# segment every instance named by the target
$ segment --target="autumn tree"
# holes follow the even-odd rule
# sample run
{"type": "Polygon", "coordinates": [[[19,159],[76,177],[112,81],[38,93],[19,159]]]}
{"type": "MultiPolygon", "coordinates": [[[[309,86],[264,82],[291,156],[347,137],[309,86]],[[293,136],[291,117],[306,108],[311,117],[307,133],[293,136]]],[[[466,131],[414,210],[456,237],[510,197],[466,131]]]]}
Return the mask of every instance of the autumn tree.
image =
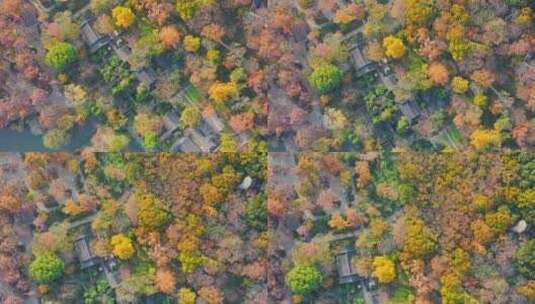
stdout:
{"type": "MultiPolygon", "coordinates": [[[[55,38],[52,42],[56,39],[62,41],[70,41],[74,42],[78,39],[80,32],[80,27],[70,11],[63,11],[65,12],[60,12],[54,15],[54,22],[50,23],[47,30],[46,34],[53,36],[55,38]]],[[[47,40],[44,45],[48,46],[47,40]]]]}
{"type": "Polygon", "coordinates": [[[513,220],[511,212],[507,206],[501,205],[496,211],[485,214],[485,222],[492,230],[494,234],[504,233],[508,227],[513,223],[513,220]]]}
{"type": "Polygon", "coordinates": [[[123,28],[127,28],[131,26],[134,22],[135,20],[135,16],[131,9],[129,7],[121,6],[116,6],[112,11],[112,16],[114,20],[116,25],[123,28]]]}
{"type": "Polygon", "coordinates": [[[348,61],[350,52],[348,47],[344,41],[344,37],[341,32],[337,32],[333,34],[327,34],[321,43],[320,43],[310,50],[308,57],[309,65],[314,69],[321,67],[324,64],[343,64],[348,61]]]}
{"type": "Polygon", "coordinates": [[[66,145],[70,141],[70,137],[68,133],[64,130],[58,128],[47,131],[44,135],[43,138],[43,144],[46,148],[54,150],[56,150],[66,145]]]}
{"type": "Polygon", "coordinates": [[[255,124],[255,115],[253,112],[247,111],[249,112],[244,112],[239,114],[233,115],[230,120],[229,123],[233,130],[239,133],[241,133],[245,132],[254,128],[255,124]]]}
{"type": "Polygon", "coordinates": [[[190,35],[186,35],[183,42],[184,48],[187,51],[193,53],[197,52],[200,48],[201,44],[201,38],[190,35]]]}
{"type": "Polygon", "coordinates": [[[435,234],[429,229],[421,219],[415,218],[406,218],[406,234],[402,253],[402,257],[405,256],[407,261],[410,259],[417,259],[425,257],[434,251],[437,247],[437,238],[435,234]]]}
{"type": "Polygon", "coordinates": [[[383,46],[385,50],[385,54],[389,57],[396,59],[398,59],[404,56],[406,52],[406,48],[402,40],[399,38],[392,36],[388,36],[383,39],[383,46]]]}
{"type": "Polygon", "coordinates": [[[195,292],[188,288],[180,288],[179,293],[178,291],[177,297],[179,301],[180,304],[195,304],[196,296],[195,292]]]}
{"type": "Polygon", "coordinates": [[[157,229],[161,228],[170,221],[171,215],[163,203],[159,198],[152,194],[148,193],[136,193],[137,198],[139,201],[139,209],[137,217],[140,226],[145,227],[151,229],[157,229]]]}
{"type": "Polygon", "coordinates": [[[429,79],[431,79],[435,85],[438,85],[443,86],[447,84],[449,79],[448,75],[448,71],[446,67],[446,66],[441,63],[437,62],[432,62],[428,67],[427,74],[428,72],[429,79]]]}
{"type": "Polygon", "coordinates": [[[478,243],[479,244],[484,245],[493,238],[493,233],[489,226],[488,226],[483,220],[479,219],[472,222],[470,226],[474,236],[474,241],[478,243]]]}
{"type": "Polygon", "coordinates": [[[475,94],[473,100],[474,105],[475,105],[481,108],[485,108],[487,107],[489,102],[487,96],[483,94],[479,93],[477,94],[475,94]]]}
{"type": "Polygon", "coordinates": [[[15,16],[20,16],[21,11],[23,7],[23,1],[21,0],[6,0],[2,1],[1,6],[2,12],[15,16]]]}
{"type": "Polygon", "coordinates": [[[158,269],[156,272],[156,285],[159,290],[164,293],[170,294],[174,292],[176,283],[176,280],[174,275],[173,272],[168,269],[158,269]]]}
{"type": "Polygon", "coordinates": [[[453,78],[451,82],[451,87],[453,91],[454,92],[458,94],[463,94],[467,92],[469,88],[469,81],[459,76],[457,76],[453,78]]]}
{"type": "Polygon", "coordinates": [[[149,112],[143,112],[139,113],[135,116],[134,121],[134,130],[138,135],[143,136],[148,132],[159,133],[162,125],[161,118],[149,112]]]}
{"type": "Polygon", "coordinates": [[[433,0],[406,0],[405,3],[405,18],[409,25],[410,26],[417,27],[425,25],[429,19],[432,15],[433,9],[433,0]]]}
{"type": "Polygon", "coordinates": [[[501,142],[501,137],[500,133],[496,130],[477,129],[470,135],[472,145],[478,150],[493,146],[498,146],[501,142]]]}
{"type": "Polygon", "coordinates": [[[522,295],[528,299],[528,300],[533,301],[535,300],[535,280],[531,280],[522,285],[517,288],[518,293],[522,295]]]}
{"type": "Polygon", "coordinates": [[[183,20],[187,21],[194,17],[198,10],[203,9],[201,8],[207,7],[214,4],[216,2],[213,0],[176,0],[176,9],[179,15],[183,20]]]}
{"type": "Polygon", "coordinates": [[[162,44],[167,48],[176,48],[178,45],[180,41],[180,34],[176,27],[174,26],[169,25],[164,27],[160,29],[159,34],[159,38],[162,44]]]}
{"type": "Polygon", "coordinates": [[[71,200],[68,200],[65,204],[63,208],[62,207],[62,212],[69,215],[74,216],[81,214],[83,211],[84,213],[84,209],[78,205],[78,204],[71,200]]]}
{"type": "Polygon", "coordinates": [[[515,265],[518,271],[525,276],[530,279],[535,279],[535,240],[532,239],[526,242],[517,250],[515,258],[515,265]]]}
{"type": "Polygon", "coordinates": [[[334,229],[337,230],[342,230],[348,227],[348,222],[344,219],[342,215],[337,213],[332,215],[330,220],[329,221],[329,226],[334,229]]]}
{"type": "Polygon", "coordinates": [[[215,41],[220,42],[224,35],[225,35],[225,31],[224,28],[219,25],[211,23],[203,27],[201,34],[202,36],[215,41]]]}
{"type": "Polygon", "coordinates": [[[364,51],[365,56],[370,60],[376,62],[378,62],[384,59],[385,57],[384,51],[380,44],[377,40],[373,40],[368,43],[365,48],[364,51]]]}
{"type": "Polygon", "coordinates": [[[396,276],[395,265],[393,261],[389,258],[385,256],[378,256],[373,259],[373,276],[377,278],[380,283],[389,283],[394,280],[396,276]]]}
{"type": "Polygon", "coordinates": [[[341,24],[346,24],[357,20],[361,20],[364,18],[365,14],[365,8],[361,5],[354,4],[350,4],[336,11],[335,17],[333,21],[336,23],[341,24]]]}
{"type": "Polygon", "coordinates": [[[344,114],[344,112],[338,109],[332,108],[331,109],[330,107],[325,109],[324,119],[326,127],[329,129],[334,130],[339,130],[343,129],[346,125],[348,120],[344,114]]]}
{"type": "Polygon", "coordinates": [[[357,175],[357,188],[362,189],[366,187],[367,186],[371,179],[371,174],[369,166],[369,163],[366,161],[357,161],[355,164],[355,168],[357,175]]]}
{"type": "Polygon", "coordinates": [[[130,258],[135,253],[135,249],[132,243],[132,240],[123,234],[117,234],[112,237],[110,243],[112,247],[112,253],[116,256],[122,260],[126,260],[130,258]]]}
{"type": "Polygon", "coordinates": [[[239,96],[239,90],[237,84],[233,82],[229,82],[225,83],[221,82],[216,82],[210,87],[209,92],[211,98],[218,103],[226,102],[233,99],[237,99],[239,96]]]}
{"type": "Polygon", "coordinates": [[[64,94],[67,99],[68,100],[73,104],[76,106],[80,106],[84,104],[86,102],[87,98],[87,91],[80,85],[73,84],[69,84],[64,87],[64,94]]]}
{"type": "Polygon", "coordinates": [[[199,297],[204,300],[207,304],[222,304],[224,300],[224,295],[221,291],[216,288],[212,286],[207,286],[209,287],[202,287],[198,292],[199,297]]]}
{"type": "Polygon", "coordinates": [[[485,88],[492,86],[492,85],[495,81],[495,75],[490,71],[486,69],[482,69],[480,70],[474,71],[471,76],[471,79],[478,84],[485,88]]]}
{"type": "Polygon", "coordinates": [[[0,194],[0,210],[3,210],[8,212],[13,215],[17,214],[21,209],[23,205],[23,202],[20,196],[15,193],[16,189],[5,189],[3,194],[0,194]]]}

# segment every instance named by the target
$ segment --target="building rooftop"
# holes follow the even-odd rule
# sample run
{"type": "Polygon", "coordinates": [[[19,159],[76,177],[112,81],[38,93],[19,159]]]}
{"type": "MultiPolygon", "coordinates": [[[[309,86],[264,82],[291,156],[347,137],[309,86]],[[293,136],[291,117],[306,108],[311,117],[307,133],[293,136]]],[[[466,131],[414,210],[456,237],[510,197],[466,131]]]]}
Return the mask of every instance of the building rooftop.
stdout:
{"type": "Polygon", "coordinates": [[[214,132],[218,134],[222,132],[224,129],[224,124],[217,114],[212,114],[214,115],[206,115],[208,116],[204,117],[204,121],[209,125],[214,132]]]}
{"type": "Polygon", "coordinates": [[[205,153],[210,152],[214,149],[215,149],[216,145],[211,139],[205,136],[195,129],[188,129],[187,132],[193,143],[199,147],[201,151],[205,153]]]}
{"type": "Polygon", "coordinates": [[[163,121],[164,127],[168,130],[174,130],[178,128],[180,119],[179,118],[178,113],[174,112],[169,112],[163,117],[163,121]]]}
{"type": "Polygon", "coordinates": [[[171,148],[171,152],[184,152],[188,153],[201,152],[201,151],[198,146],[195,145],[190,138],[185,136],[179,139],[175,142],[171,148]]]}
{"type": "Polygon", "coordinates": [[[89,238],[87,235],[83,235],[75,240],[75,245],[74,243],[76,253],[77,253],[80,264],[81,269],[89,268],[96,265],[100,262],[100,258],[92,253],[89,244],[89,238]]]}
{"type": "Polygon", "coordinates": [[[108,44],[109,40],[107,37],[102,36],[96,32],[90,24],[91,20],[89,19],[82,22],[81,27],[81,33],[84,40],[88,46],[91,53],[95,52],[108,44]]]}
{"type": "Polygon", "coordinates": [[[352,60],[357,73],[357,77],[359,77],[371,72],[375,69],[375,65],[368,60],[362,53],[362,52],[358,44],[355,44],[351,52],[351,58],[352,60]]]}
{"type": "Polygon", "coordinates": [[[339,253],[336,257],[336,266],[339,280],[339,284],[353,283],[359,280],[359,276],[353,271],[351,263],[351,258],[354,252],[348,250],[339,253]]]}

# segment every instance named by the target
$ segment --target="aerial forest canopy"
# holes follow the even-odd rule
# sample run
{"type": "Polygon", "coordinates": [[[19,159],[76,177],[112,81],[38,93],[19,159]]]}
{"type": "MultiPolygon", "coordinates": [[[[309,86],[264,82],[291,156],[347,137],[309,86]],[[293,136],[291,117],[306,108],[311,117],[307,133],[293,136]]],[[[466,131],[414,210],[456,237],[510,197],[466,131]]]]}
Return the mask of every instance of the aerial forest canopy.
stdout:
{"type": "Polygon", "coordinates": [[[534,302],[535,243],[533,239],[533,226],[535,222],[535,156],[531,153],[454,153],[436,154],[383,152],[366,154],[352,153],[319,153],[279,154],[270,158],[269,196],[267,206],[272,231],[276,231],[271,242],[275,258],[270,259],[269,272],[274,281],[269,295],[271,302],[283,302],[290,299],[295,303],[528,303],[534,302]]]}
{"type": "Polygon", "coordinates": [[[98,0],[48,1],[2,0],[0,14],[1,45],[4,60],[0,75],[5,85],[0,96],[0,126],[3,132],[24,132],[19,139],[12,135],[15,149],[64,150],[87,148],[100,152],[137,151],[212,152],[218,149],[231,152],[251,151],[260,146],[272,151],[369,151],[383,149],[435,152],[476,150],[529,149],[535,147],[534,4],[526,0],[473,0],[467,1],[433,0],[301,0],[295,1],[273,0],[163,0],[98,0]]]}
{"type": "Polygon", "coordinates": [[[0,0],[0,304],[44,303],[129,304],[522,304],[535,303],[535,0],[0,0]]]}
{"type": "Polygon", "coordinates": [[[269,243],[267,220],[265,184],[267,161],[265,153],[214,153],[208,156],[185,154],[56,153],[0,154],[0,248],[1,287],[0,300],[4,303],[23,303],[27,300],[55,303],[130,303],[149,300],[158,303],[195,303],[196,298],[203,303],[243,302],[259,303],[267,299],[266,280],[267,250],[269,243]]]}

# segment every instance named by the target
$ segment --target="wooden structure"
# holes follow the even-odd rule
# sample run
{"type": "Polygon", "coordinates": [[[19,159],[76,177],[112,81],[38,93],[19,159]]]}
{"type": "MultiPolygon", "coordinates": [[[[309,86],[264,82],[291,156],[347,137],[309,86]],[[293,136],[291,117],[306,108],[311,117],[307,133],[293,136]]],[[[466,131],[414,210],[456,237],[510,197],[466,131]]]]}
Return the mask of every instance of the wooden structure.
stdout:
{"type": "Polygon", "coordinates": [[[109,38],[101,35],[96,32],[91,25],[92,19],[87,19],[81,23],[81,31],[82,37],[87,45],[91,53],[95,53],[97,51],[101,48],[107,46],[109,42],[109,38]]]}
{"type": "Polygon", "coordinates": [[[375,69],[375,64],[371,63],[362,53],[361,48],[361,43],[356,42],[358,43],[353,44],[353,45],[350,50],[351,52],[351,59],[355,69],[357,77],[361,77],[374,71],[375,69]]]}
{"type": "Polygon", "coordinates": [[[82,235],[75,240],[74,245],[80,264],[80,268],[83,270],[94,266],[100,263],[101,259],[92,252],[89,245],[89,235],[82,235]]]}
{"type": "Polygon", "coordinates": [[[217,134],[220,134],[224,129],[224,124],[222,120],[214,113],[214,114],[205,116],[204,118],[204,122],[217,134]]]}
{"type": "Polygon", "coordinates": [[[185,136],[179,139],[173,144],[171,148],[171,152],[183,152],[190,153],[201,152],[201,151],[192,141],[189,137],[185,136]]]}
{"type": "Polygon", "coordinates": [[[201,131],[197,129],[193,129],[189,128],[191,129],[186,130],[186,133],[191,140],[197,146],[198,146],[201,151],[205,153],[211,152],[216,148],[216,144],[209,138],[209,134],[205,134],[201,133],[201,131]]]}
{"type": "Polygon", "coordinates": [[[345,249],[337,253],[335,258],[339,284],[355,283],[361,280],[360,278],[353,269],[351,262],[351,259],[355,252],[356,251],[348,248],[345,249]]]}
{"type": "Polygon", "coordinates": [[[161,137],[160,138],[162,142],[167,141],[179,127],[179,121],[178,112],[169,112],[163,117],[163,121],[164,131],[161,137]]]}

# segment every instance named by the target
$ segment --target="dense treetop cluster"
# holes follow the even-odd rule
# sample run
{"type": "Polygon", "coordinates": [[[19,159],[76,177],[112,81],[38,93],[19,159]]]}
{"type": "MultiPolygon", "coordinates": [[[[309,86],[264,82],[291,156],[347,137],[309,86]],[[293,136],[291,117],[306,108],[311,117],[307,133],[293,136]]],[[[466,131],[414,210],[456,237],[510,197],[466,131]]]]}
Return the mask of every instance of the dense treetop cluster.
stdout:
{"type": "Polygon", "coordinates": [[[267,296],[266,284],[266,252],[269,242],[264,182],[267,163],[264,155],[251,153],[198,156],[191,154],[100,154],[86,153],[82,155],[62,154],[28,153],[24,155],[6,154],[0,156],[0,221],[1,225],[0,258],[0,300],[4,303],[18,303],[39,298],[49,303],[130,303],[151,299],[159,303],[195,303],[196,298],[203,303],[265,303],[267,296]]]}
{"type": "Polygon", "coordinates": [[[533,235],[535,190],[534,157],[530,153],[476,154],[419,154],[411,153],[389,154],[365,154],[343,153],[319,154],[304,153],[295,155],[285,154],[271,156],[268,199],[269,229],[278,232],[272,239],[268,286],[270,301],[280,303],[405,303],[531,303],[535,300],[533,275],[535,268],[533,235]]]}

